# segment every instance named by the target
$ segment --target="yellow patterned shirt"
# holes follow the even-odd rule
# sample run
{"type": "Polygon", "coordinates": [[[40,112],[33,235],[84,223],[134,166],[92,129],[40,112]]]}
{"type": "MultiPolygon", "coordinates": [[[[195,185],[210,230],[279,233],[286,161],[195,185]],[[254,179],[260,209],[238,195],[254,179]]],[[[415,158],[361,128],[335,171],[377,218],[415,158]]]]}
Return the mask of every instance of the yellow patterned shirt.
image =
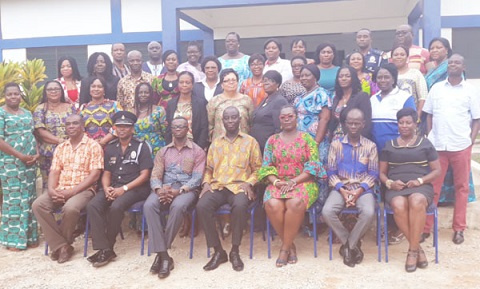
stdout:
{"type": "Polygon", "coordinates": [[[127,75],[118,82],[117,89],[117,100],[122,107],[126,110],[131,111],[129,112],[134,112],[135,90],[138,84],[142,83],[146,83],[151,84],[154,78],[152,74],[142,71],[140,78],[135,78],[130,74],[127,75]]]}
{"type": "Polygon", "coordinates": [[[219,190],[226,188],[235,194],[239,193],[244,191],[239,187],[242,183],[246,182],[253,185],[257,182],[257,172],[260,168],[262,163],[261,154],[258,142],[252,137],[239,131],[238,136],[231,142],[225,135],[225,134],[214,140],[209,149],[207,157],[207,163],[203,183],[208,182],[213,190],[219,190]]]}

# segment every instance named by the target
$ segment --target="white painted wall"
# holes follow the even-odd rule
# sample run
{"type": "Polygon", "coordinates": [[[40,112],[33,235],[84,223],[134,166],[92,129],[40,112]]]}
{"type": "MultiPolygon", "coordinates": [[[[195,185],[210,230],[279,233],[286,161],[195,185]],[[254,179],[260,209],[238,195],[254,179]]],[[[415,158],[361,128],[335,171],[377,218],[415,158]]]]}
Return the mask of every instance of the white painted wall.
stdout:
{"type": "Polygon", "coordinates": [[[441,0],[441,16],[451,16],[472,15],[480,15],[480,1],[476,0],[441,0]]]}
{"type": "Polygon", "coordinates": [[[87,47],[87,51],[88,57],[92,54],[96,52],[103,52],[110,56],[111,59],[113,59],[112,55],[111,54],[111,44],[106,44],[102,45],[88,45],[87,47]]]}
{"type": "Polygon", "coordinates": [[[5,49],[2,54],[3,60],[3,61],[8,62],[22,62],[27,60],[26,49],[5,49]]]}
{"type": "Polygon", "coordinates": [[[76,1],[54,0],[0,0],[0,19],[2,26],[3,39],[27,38],[72,35],[85,35],[92,34],[111,33],[111,23],[110,0],[88,0],[76,1]]]}

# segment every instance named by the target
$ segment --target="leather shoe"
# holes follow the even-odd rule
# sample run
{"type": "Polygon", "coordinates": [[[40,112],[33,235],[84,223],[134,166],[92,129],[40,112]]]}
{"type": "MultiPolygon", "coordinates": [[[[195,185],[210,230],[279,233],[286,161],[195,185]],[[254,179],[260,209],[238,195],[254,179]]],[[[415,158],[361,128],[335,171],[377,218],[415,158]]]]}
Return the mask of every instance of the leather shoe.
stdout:
{"type": "Polygon", "coordinates": [[[99,255],[97,259],[92,265],[94,267],[99,267],[103,266],[107,264],[112,260],[117,257],[117,256],[113,250],[109,249],[103,249],[99,255]]]}
{"type": "Polygon", "coordinates": [[[232,263],[232,268],[236,271],[242,271],[244,268],[244,264],[240,257],[239,252],[233,251],[232,250],[229,254],[229,258],[231,263],[232,263]]]}
{"type": "Polygon", "coordinates": [[[359,240],[357,244],[352,251],[352,253],[354,257],[354,260],[356,264],[360,264],[363,261],[364,255],[363,251],[361,249],[361,243],[359,240]]]}
{"type": "Polygon", "coordinates": [[[87,261],[91,263],[95,263],[97,260],[97,259],[101,252],[101,250],[98,251],[94,254],[88,257],[87,256],[87,261]]]}
{"type": "Polygon", "coordinates": [[[160,267],[158,273],[158,277],[161,279],[168,277],[170,275],[170,271],[174,269],[174,263],[173,258],[169,257],[168,259],[162,259],[160,262],[160,267]]]}
{"type": "Polygon", "coordinates": [[[430,233],[422,233],[421,238],[419,243],[421,243],[425,242],[426,239],[430,237],[430,233]]]}
{"type": "Polygon", "coordinates": [[[221,250],[221,251],[214,252],[214,253],[211,259],[203,268],[206,271],[214,270],[214,269],[218,268],[219,265],[227,262],[228,261],[228,257],[227,254],[225,250],[221,250]]]}
{"type": "Polygon", "coordinates": [[[158,274],[158,273],[160,269],[160,265],[161,261],[160,256],[161,255],[157,254],[153,263],[150,269],[150,273],[154,274],[158,274]]]}
{"type": "Polygon", "coordinates": [[[56,250],[51,252],[50,257],[51,260],[53,261],[57,261],[59,257],[60,251],[60,249],[58,249],[56,250]]]}
{"type": "Polygon", "coordinates": [[[463,243],[464,241],[463,231],[455,231],[454,233],[453,240],[452,238],[453,243],[458,244],[456,245],[463,243]]]}
{"type": "Polygon", "coordinates": [[[348,266],[350,267],[354,267],[355,265],[355,259],[353,254],[353,250],[350,250],[350,249],[347,242],[343,247],[343,263],[348,266]]]}
{"type": "Polygon", "coordinates": [[[59,256],[57,262],[60,263],[64,263],[66,262],[72,257],[74,249],[72,246],[67,244],[60,248],[59,256]]]}

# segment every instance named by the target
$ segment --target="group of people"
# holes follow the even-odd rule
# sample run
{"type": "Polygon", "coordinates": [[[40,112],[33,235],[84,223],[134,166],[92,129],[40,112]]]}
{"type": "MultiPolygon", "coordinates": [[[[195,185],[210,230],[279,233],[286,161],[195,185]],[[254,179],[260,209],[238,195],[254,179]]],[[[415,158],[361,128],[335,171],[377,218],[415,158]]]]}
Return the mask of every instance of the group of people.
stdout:
{"type": "Polygon", "coordinates": [[[480,107],[477,90],[465,80],[465,60],[461,55],[452,53],[448,39],[433,38],[427,50],[412,44],[413,32],[409,25],[401,25],[396,29],[393,49],[389,53],[373,49],[371,31],[362,28],[356,35],[358,49],[347,56],[344,66],[337,66],[336,48],[332,43],[319,44],[314,59],[306,59],[306,42],[296,38],[291,45],[293,56],[290,61],[279,58],[283,47],[277,39],[265,41],[265,54],[246,55],[239,51],[240,37],[235,31],[226,35],[224,55],[202,57],[201,46],[193,41],[187,48],[187,61],[179,66],[177,53],[172,50],[163,52],[160,42],[148,43],[149,60],[143,63],[141,52],[134,50],[125,55],[125,45],[118,43],[112,45],[113,63],[106,53],[93,53],[88,60],[88,77],[81,79],[76,62],[71,56],[58,61],[58,79],[45,82],[42,101],[33,114],[20,107],[21,89],[15,82],[4,86],[5,106],[0,108],[0,162],[3,197],[0,243],[13,251],[38,246],[37,220],[51,249],[51,259],[60,263],[67,262],[73,254],[74,231],[82,212],[88,213],[94,254],[86,259],[95,267],[104,266],[116,257],[114,246],[126,209],[143,200],[151,251],[157,254],[149,271],[165,279],[175,265],[168,252],[189,211],[195,207],[209,247],[215,250],[204,270],[213,270],[229,260],[236,272],[245,268],[239,253],[249,205],[258,198],[282,243],[275,265],[281,267],[299,262],[294,240],[310,207],[315,206],[341,242],[340,253],[345,264],[352,267],[362,262],[361,240],[371,224],[379,191],[394,213],[392,244],[407,238],[409,247],[405,268],[409,273],[429,265],[420,242],[429,236],[432,223],[426,216],[427,207],[438,203],[447,170],[451,166],[455,191],[454,244],[463,243],[466,224],[466,206],[468,201],[471,148],[479,129],[480,107]],[[217,209],[227,203],[231,206],[232,247],[228,255],[221,245],[215,222],[217,209]],[[338,216],[344,207],[357,207],[360,217],[350,232],[338,216]],[[35,191],[35,166],[38,162],[42,176],[44,193],[37,197],[35,191]],[[63,214],[60,225],[55,221],[53,211],[63,214]],[[170,215],[165,223],[160,216],[170,215]]]}

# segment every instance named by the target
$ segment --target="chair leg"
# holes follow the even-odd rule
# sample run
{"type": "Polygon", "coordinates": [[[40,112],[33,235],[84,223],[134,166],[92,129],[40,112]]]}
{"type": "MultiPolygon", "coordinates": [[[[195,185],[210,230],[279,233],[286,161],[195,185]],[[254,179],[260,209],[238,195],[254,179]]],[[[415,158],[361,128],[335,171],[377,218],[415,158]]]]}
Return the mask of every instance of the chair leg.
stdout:
{"type": "Polygon", "coordinates": [[[141,248],[140,255],[144,256],[144,249],[145,233],[145,217],[142,209],[142,227],[141,231],[142,229],[141,235],[142,233],[141,244],[141,248]]]}
{"type": "Polygon", "coordinates": [[[385,251],[385,262],[388,263],[388,229],[387,216],[387,212],[384,208],[384,233],[385,251]]]}
{"type": "Polygon", "coordinates": [[[190,239],[190,249],[189,258],[192,259],[193,257],[193,251],[194,239],[194,235],[195,219],[196,211],[195,208],[192,212],[191,230],[190,239]]]}
{"type": "Polygon", "coordinates": [[[437,265],[439,261],[438,250],[438,210],[439,209],[435,208],[434,215],[434,237],[435,255],[435,262],[437,265]]]}
{"type": "Polygon", "coordinates": [[[317,237],[318,239],[317,232],[317,222],[316,209],[314,208],[312,209],[313,217],[313,231],[314,237],[313,235],[314,245],[314,257],[317,258],[317,237]]]}
{"type": "Polygon", "coordinates": [[[329,260],[332,260],[332,235],[333,233],[331,228],[329,228],[329,234],[328,238],[329,246],[329,260]]]}
{"type": "Polygon", "coordinates": [[[267,234],[267,253],[269,260],[271,257],[271,240],[270,235],[271,237],[270,227],[270,223],[268,217],[266,218],[267,234]]]}
{"type": "Polygon", "coordinates": [[[47,256],[48,256],[48,244],[45,240],[45,248],[44,255],[47,256]]]}
{"type": "Polygon", "coordinates": [[[254,233],[254,221],[255,209],[256,207],[254,206],[251,211],[250,214],[251,215],[250,222],[250,259],[254,258],[253,257],[253,245],[254,233]]]}
{"type": "Polygon", "coordinates": [[[89,217],[87,213],[86,218],[86,227],[84,237],[84,257],[87,257],[88,246],[89,230],[89,217]]]}
{"type": "Polygon", "coordinates": [[[381,219],[380,208],[378,207],[376,208],[377,220],[377,227],[376,238],[378,254],[378,262],[381,262],[381,219]]]}

